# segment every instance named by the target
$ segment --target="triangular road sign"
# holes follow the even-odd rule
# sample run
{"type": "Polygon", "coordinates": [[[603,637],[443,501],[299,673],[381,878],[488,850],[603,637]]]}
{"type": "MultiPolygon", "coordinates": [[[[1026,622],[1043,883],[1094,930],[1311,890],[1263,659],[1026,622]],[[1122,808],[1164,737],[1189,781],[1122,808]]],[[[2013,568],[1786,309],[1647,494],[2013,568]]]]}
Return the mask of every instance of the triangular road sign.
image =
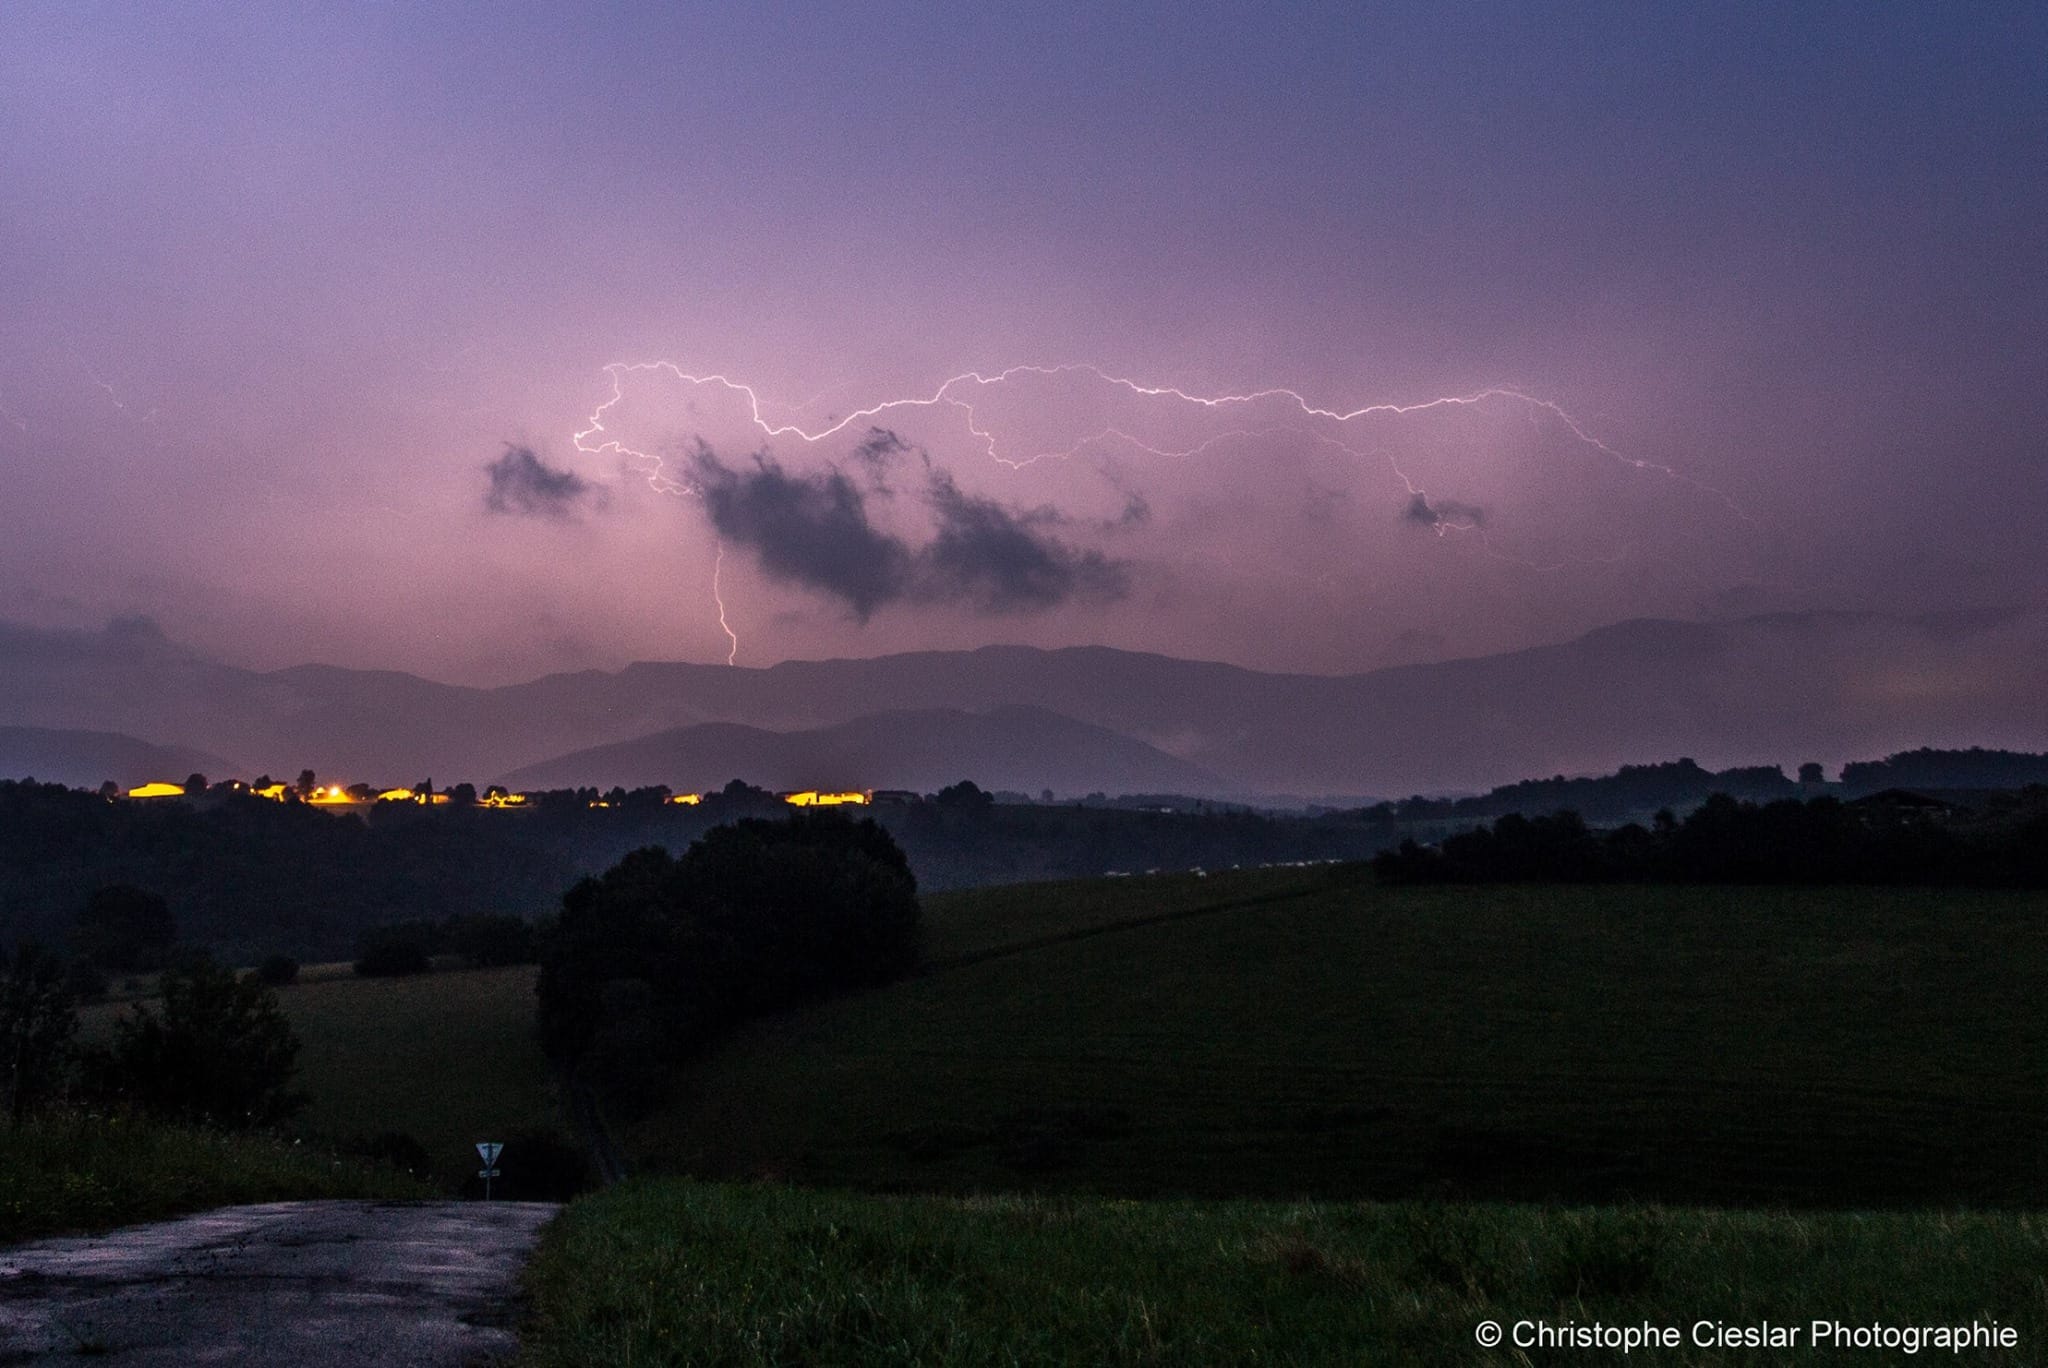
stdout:
{"type": "Polygon", "coordinates": [[[499,1155],[502,1151],[503,1147],[502,1143],[494,1142],[478,1142],[475,1147],[486,1168],[494,1166],[499,1155]]]}

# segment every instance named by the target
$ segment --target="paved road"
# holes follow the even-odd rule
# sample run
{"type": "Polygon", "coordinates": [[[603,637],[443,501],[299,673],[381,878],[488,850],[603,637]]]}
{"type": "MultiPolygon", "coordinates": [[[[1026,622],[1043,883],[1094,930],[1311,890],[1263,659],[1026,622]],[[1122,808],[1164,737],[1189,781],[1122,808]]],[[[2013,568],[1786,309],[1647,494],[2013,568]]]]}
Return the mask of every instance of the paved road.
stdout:
{"type": "Polygon", "coordinates": [[[118,1365],[271,1364],[316,1368],[332,1365],[473,1365],[510,1357],[516,1346],[513,1303],[517,1274],[554,1205],[538,1203],[432,1203],[320,1201],[237,1207],[96,1236],[51,1240],[0,1250],[0,1365],[90,1355],[118,1365]]]}

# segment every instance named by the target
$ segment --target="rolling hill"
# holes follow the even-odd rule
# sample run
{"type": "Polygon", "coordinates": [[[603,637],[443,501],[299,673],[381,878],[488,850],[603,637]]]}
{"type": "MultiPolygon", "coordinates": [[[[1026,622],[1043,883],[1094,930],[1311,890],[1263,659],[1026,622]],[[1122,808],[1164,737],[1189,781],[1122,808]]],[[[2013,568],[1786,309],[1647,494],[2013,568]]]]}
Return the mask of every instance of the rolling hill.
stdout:
{"type": "Polygon", "coordinates": [[[108,780],[127,787],[155,780],[179,781],[195,771],[216,777],[238,774],[240,767],[221,757],[186,747],[157,745],[113,732],[10,726],[0,726],[0,778],[33,778],[87,789],[108,780]]]}
{"type": "Polygon", "coordinates": [[[515,771],[506,780],[521,788],[664,784],[704,792],[736,776],[772,789],[893,788],[929,792],[968,777],[984,786],[1033,792],[1049,787],[1061,793],[1202,792],[1221,786],[1217,776],[1125,736],[1035,707],[1012,705],[977,714],[948,708],[884,712],[813,730],[778,732],[731,723],[706,723],[576,752],[515,771]]]}

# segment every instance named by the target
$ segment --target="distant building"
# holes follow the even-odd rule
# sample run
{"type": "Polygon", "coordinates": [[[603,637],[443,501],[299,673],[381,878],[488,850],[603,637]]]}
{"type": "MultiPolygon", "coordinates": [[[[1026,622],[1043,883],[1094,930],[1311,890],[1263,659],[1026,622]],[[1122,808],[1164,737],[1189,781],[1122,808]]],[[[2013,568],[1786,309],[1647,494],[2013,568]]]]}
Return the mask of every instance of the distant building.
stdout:
{"type": "Polygon", "coordinates": [[[143,784],[127,791],[125,797],[132,799],[153,799],[179,797],[185,796],[185,789],[180,785],[168,782],[158,781],[143,784]]]}

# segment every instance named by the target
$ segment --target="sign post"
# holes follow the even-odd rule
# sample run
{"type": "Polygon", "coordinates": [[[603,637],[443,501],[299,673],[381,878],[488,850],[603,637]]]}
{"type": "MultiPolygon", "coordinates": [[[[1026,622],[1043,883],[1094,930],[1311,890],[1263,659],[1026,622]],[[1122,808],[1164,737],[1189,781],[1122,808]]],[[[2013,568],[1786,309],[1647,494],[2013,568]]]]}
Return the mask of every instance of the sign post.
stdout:
{"type": "Polygon", "coordinates": [[[491,1192],[491,1182],[500,1172],[495,1163],[503,1149],[503,1144],[496,1142],[478,1142],[475,1146],[484,1166],[478,1173],[485,1181],[485,1200],[490,1200],[491,1192]]]}

